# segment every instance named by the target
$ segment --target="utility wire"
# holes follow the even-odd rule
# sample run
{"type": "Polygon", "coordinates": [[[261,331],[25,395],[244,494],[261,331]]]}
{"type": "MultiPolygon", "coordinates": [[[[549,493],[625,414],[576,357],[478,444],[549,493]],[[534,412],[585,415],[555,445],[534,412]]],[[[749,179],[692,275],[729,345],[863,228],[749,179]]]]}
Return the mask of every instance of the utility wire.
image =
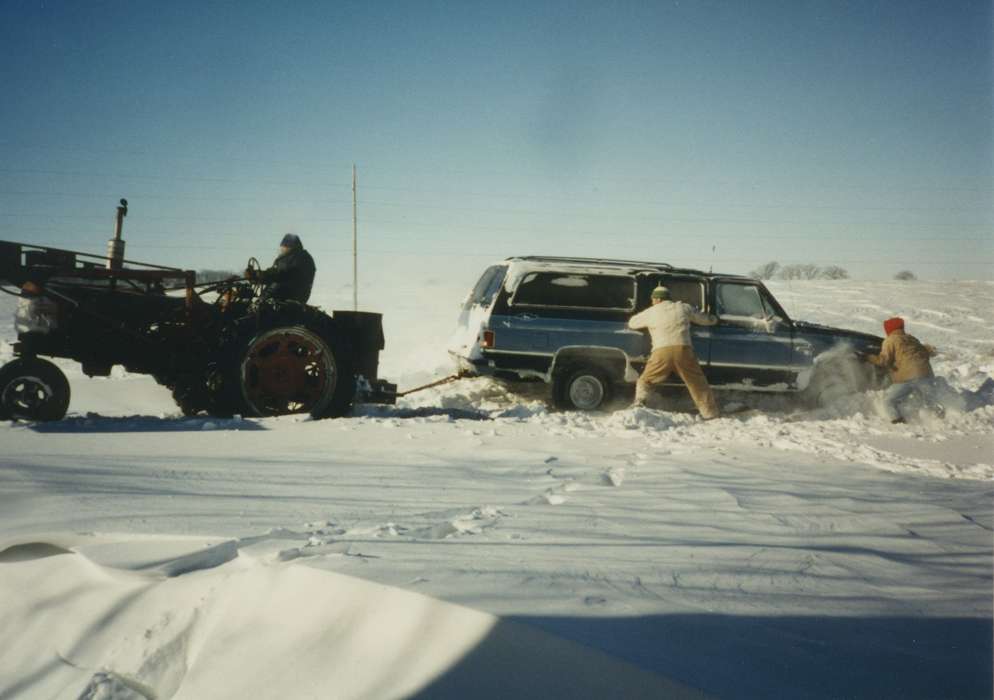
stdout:
{"type": "Polygon", "coordinates": [[[227,183],[252,183],[276,186],[285,185],[325,189],[337,187],[352,187],[341,183],[268,180],[253,178],[229,178],[190,176],[145,175],[130,173],[113,173],[86,171],[70,171],[39,169],[0,168],[0,173],[17,174],[41,174],[93,178],[91,177],[102,177],[133,180],[227,183]]]}
{"type": "MultiPolygon", "coordinates": [[[[177,242],[177,236],[190,236],[190,245],[196,245],[206,237],[240,239],[272,235],[275,227],[265,230],[240,230],[236,232],[226,232],[222,230],[184,230],[158,231],[135,227],[141,237],[167,237],[177,242]]],[[[800,234],[750,234],[746,236],[738,234],[707,234],[699,237],[711,241],[731,241],[746,244],[759,240],[784,241],[809,240],[811,236],[800,234]]],[[[657,242],[663,239],[658,232],[627,232],[621,237],[617,232],[599,231],[570,231],[565,234],[571,237],[582,236],[588,238],[620,239],[626,242],[657,242]]],[[[947,243],[953,241],[967,243],[989,243],[994,245],[994,239],[987,237],[948,236],[931,236],[927,237],[902,237],[901,241],[911,243],[947,243]]],[[[374,227],[371,232],[367,228],[367,237],[372,233],[377,240],[406,240],[410,238],[410,231],[394,232],[390,229],[377,229],[376,226],[393,226],[395,223],[369,219],[364,222],[374,227]]],[[[840,245],[851,244],[866,245],[865,237],[857,232],[855,238],[835,237],[834,241],[840,245]]],[[[517,229],[505,229],[531,241],[544,232],[536,230],[517,229]]],[[[53,232],[52,226],[17,226],[11,233],[26,231],[41,232],[53,232]]],[[[100,230],[75,230],[75,236],[99,238],[109,232],[100,230]]],[[[334,223],[351,223],[350,218],[334,220],[334,223]]],[[[496,230],[476,226],[476,230],[496,230]]],[[[513,237],[504,236],[502,240],[513,240],[513,237]]],[[[312,234],[320,235],[321,230],[317,229],[312,234]]],[[[259,224],[257,219],[252,225],[259,224]]],[[[430,224],[437,228],[438,224],[430,224]]]]}
{"type": "MultiPolygon", "coordinates": [[[[890,263],[897,265],[994,265],[994,260],[934,260],[913,262],[894,260],[888,257],[868,259],[809,259],[794,261],[788,260],[780,261],[782,265],[793,264],[825,263],[834,264],[867,264],[890,263]]],[[[363,253],[416,256],[433,256],[440,255],[462,257],[509,257],[503,252],[493,252],[477,251],[472,253],[434,249],[411,250],[366,248],[363,253]]],[[[717,262],[769,262],[770,256],[759,258],[729,257],[713,258],[717,262]]],[[[196,249],[215,250],[241,250],[245,251],[256,250],[253,246],[243,245],[235,246],[197,246],[196,249]]],[[[307,246],[309,251],[331,253],[351,253],[351,248],[329,248],[321,246],[307,246]]],[[[189,249],[189,246],[175,245],[148,245],[132,244],[132,248],[139,247],[150,249],[189,249]]]]}
{"type": "MultiPolygon", "coordinates": [[[[616,204],[652,206],[670,209],[692,208],[841,211],[946,212],[991,211],[990,206],[967,206],[945,207],[833,205],[793,204],[753,204],[706,202],[668,202],[655,199],[610,197],[602,201],[607,204],[616,204]]],[[[432,190],[366,185],[363,190],[395,191],[440,196],[485,197],[499,199],[522,200],[534,199],[590,202],[593,195],[589,193],[580,193],[575,196],[552,196],[529,194],[479,193],[454,190],[432,190]]],[[[146,179],[175,181],[240,183],[259,182],[270,185],[286,185],[330,189],[347,187],[338,183],[267,181],[242,179],[128,175],[112,175],[124,179],[146,179]]],[[[205,196],[141,194],[130,194],[133,199],[228,201],[256,201],[259,197],[239,196],[205,196]]],[[[115,197],[119,195],[75,192],[24,190],[0,190],[0,195],[13,196],[42,196],[92,198],[115,197]]],[[[424,207],[471,211],[480,211],[481,207],[453,207],[449,205],[426,205],[414,202],[381,202],[369,200],[361,203],[387,206],[424,207]]],[[[8,169],[0,168],[0,172],[64,174],[82,177],[105,176],[99,173],[8,169]]],[[[536,210],[525,210],[502,207],[486,207],[486,211],[505,212],[536,213],[536,210]]],[[[313,201],[313,197],[289,199],[280,196],[280,201],[313,201]]],[[[540,210],[560,214],[561,210],[540,210]]]]}
{"type": "MultiPolygon", "coordinates": [[[[335,172],[343,172],[355,160],[354,156],[340,158],[341,165],[329,165],[327,160],[319,162],[296,159],[246,158],[213,155],[207,156],[178,155],[137,148],[102,149],[45,145],[8,140],[0,140],[0,145],[7,149],[101,155],[149,156],[161,160],[204,161],[212,164],[235,163],[251,163],[267,165],[283,165],[335,172]]],[[[959,186],[918,184],[905,187],[872,187],[850,184],[851,179],[845,176],[832,177],[821,177],[814,181],[819,183],[817,189],[829,191],[888,192],[965,192],[994,193],[994,187],[959,186]]],[[[723,179],[692,177],[673,177],[663,178],[606,176],[599,172],[596,179],[600,182],[614,182],[629,185],[633,183],[670,187],[675,184],[735,186],[746,186],[755,187],[759,183],[769,183],[780,182],[771,178],[723,179]]],[[[416,172],[410,172],[405,175],[412,179],[437,178],[439,174],[449,174],[463,178],[467,175],[477,177],[483,176],[520,179],[521,173],[474,168],[470,170],[443,166],[431,165],[416,172]]],[[[394,168],[379,167],[374,164],[360,163],[365,173],[382,173],[397,177],[398,173],[394,168]]],[[[347,182],[339,186],[351,187],[347,182]]],[[[560,171],[560,175],[572,174],[560,171]]]]}
{"type": "MultiPolygon", "coordinates": [[[[771,219],[755,219],[708,217],[672,217],[628,216],[603,213],[539,211],[439,206],[367,201],[359,203],[365,206],[399,207],[477,213],[484,211],[530,215],[557,216],[565,215],[585,218],[608,219],[614,222],[636,222],[661,225],[690,224],[769,225],[834,227],[845,226],[915,227],[991,229],[992,224],[985,222],[978,223],[887,221],[859,220],[831,221],[771,219]]],[[[103,220],[109,217],[102,215],[56,215],[44,213],[0,212],[0,217],[17,218],[88,220],[103,220]]],[[[144,221],[234,221],[227,218],[208,218],[193,216],[142,216],[144,221]]],[[[411,225],[463,227],[459,222],[411,222],[411,225]]],[[[333,221],[319,218],[301,220],[310,222],[333,221]]],[[[262,220],[285,221],[285,217],[262,220]]],[[[485,230],[498,230],[489,225],[485,230]]],[[[343,207],[344,203],[329,203],[343,207]]],[[[251,222],[259,222],[260,218],[253,218],[251,222]]]]}
{"type": "MultiPolygon", "coordinates": [[[[802,209],[825,210],[890,211],[914,211],[937,212],[968,211],[991,211],[991,206],[934,207],[930,206],[867,206],[800,204],[752,204],[682,201],[671,202],[655,199],[610,196],[611,203],[652,205],[667,208],[693,208],[698,207],[744,209],[802,209]]],[[[390,192],[403,192],[425,195],[456,195],[466,197],[487,197],[501,199],[524,200],[530,199],[575,201],[579,199],[589,200],[602,195],[589,192],[585,192],[570,196],[523,193],[508,194],[504,193],[485,193],[456,190],[428,190],[424,189],[367,185],[363,189],[390,192]]]]}
{"type": "MultiPolygon", "coordinates": [[[[195,196],[178,194],[174,195],[162,195],[130,192],[128,196],[132,201],[151,200],[172,200],[213,202],[224,201],[260,201],[260,196],[217,196],[213,195],[195,196]]],[[[0,191],[0,195],[17,196],[64,197],[94,199],[113,199],[120,196],[119,194],[101,193],[55,192],[30,191],[0,191]]],[[[279,203],[319,203],[323,205],[329,205],[344,204],[344,202],[335,202],[319,197],[302,197],[290,198],[279,196],[279,203]]]]}

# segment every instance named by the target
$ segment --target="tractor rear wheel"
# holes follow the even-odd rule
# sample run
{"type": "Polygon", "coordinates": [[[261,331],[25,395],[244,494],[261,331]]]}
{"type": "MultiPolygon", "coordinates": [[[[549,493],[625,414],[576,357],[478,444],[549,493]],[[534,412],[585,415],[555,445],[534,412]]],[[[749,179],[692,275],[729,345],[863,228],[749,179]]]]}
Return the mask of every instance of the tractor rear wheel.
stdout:
{"type": "Polygon", "coordinates": [[[302,413],[309,413],[316,417],[334,417],[342,415],[349,409],[354,393],[354,380],[344,351],[336,348],[332,342],[304,326],[282,326],[263,331],[250,340],[242,356],[239,371],[241,400],[248,415],[267,416],[302,413]]]}
{"type": "Polygon", "coordinates": [[[16,359],[0,368],[0,420],[19,419],[38,421],[53,421],[60,420],[65,416],[69,406],[71,393],[68,381],[63,372],[51,362],[33,357],[16,359]]]}

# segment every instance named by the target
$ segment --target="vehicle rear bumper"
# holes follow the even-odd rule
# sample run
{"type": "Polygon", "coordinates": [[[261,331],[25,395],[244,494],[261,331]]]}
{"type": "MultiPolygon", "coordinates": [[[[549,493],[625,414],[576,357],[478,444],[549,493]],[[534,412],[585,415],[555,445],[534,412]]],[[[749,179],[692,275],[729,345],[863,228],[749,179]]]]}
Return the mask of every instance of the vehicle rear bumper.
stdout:
{"type": "Polygon", "coordinates": [[[455,364],[457,373],[475,376],[492,376],[495,370],[485,358],[471,359],[450,351],[450,356],[455,364]]]}
{"type": "Polygon", "coordinates": [[[511,381],[534,381],[538,380],[548,383],[550,379],[549,369],[551,365],[551,357],[533,357],[528,354],[518,355],[514,353],[487,353],[481,358],[470,358],[450,352],[456,364],[457,371],[461,374],[469,376],[485,376],[511,381]]]}

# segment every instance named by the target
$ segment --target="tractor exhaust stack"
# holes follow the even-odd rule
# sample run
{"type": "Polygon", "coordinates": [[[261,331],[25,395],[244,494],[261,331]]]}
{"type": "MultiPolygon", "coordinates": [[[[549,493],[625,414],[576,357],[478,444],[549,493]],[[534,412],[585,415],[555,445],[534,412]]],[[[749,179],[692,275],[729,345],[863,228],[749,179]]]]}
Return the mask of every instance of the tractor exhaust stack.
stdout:
{"type": "Polygon", "coordinates": [[[112,270],[120,270],[123,266],[125,246],[125,242],[122,238],[123,220],[127,214],[128,208],[128,204],[127,200],[122,198],[118,207],[115,224],[114,237],[108,241],[107,254],[107,269],[112,270]]]}

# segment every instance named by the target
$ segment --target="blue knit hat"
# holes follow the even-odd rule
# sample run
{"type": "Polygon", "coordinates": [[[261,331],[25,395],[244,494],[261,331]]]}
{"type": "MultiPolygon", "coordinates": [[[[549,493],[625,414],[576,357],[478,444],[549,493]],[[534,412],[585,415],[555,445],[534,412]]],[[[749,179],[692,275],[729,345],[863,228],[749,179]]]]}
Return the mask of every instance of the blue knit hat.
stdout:
{"type": "Polygon", "coordinates": [[[296,248],[302,247],[302,243],[299,237],[295,234],[291,233],[287,233],[283,238],[281,242],[281,247],[296,248]]]}

